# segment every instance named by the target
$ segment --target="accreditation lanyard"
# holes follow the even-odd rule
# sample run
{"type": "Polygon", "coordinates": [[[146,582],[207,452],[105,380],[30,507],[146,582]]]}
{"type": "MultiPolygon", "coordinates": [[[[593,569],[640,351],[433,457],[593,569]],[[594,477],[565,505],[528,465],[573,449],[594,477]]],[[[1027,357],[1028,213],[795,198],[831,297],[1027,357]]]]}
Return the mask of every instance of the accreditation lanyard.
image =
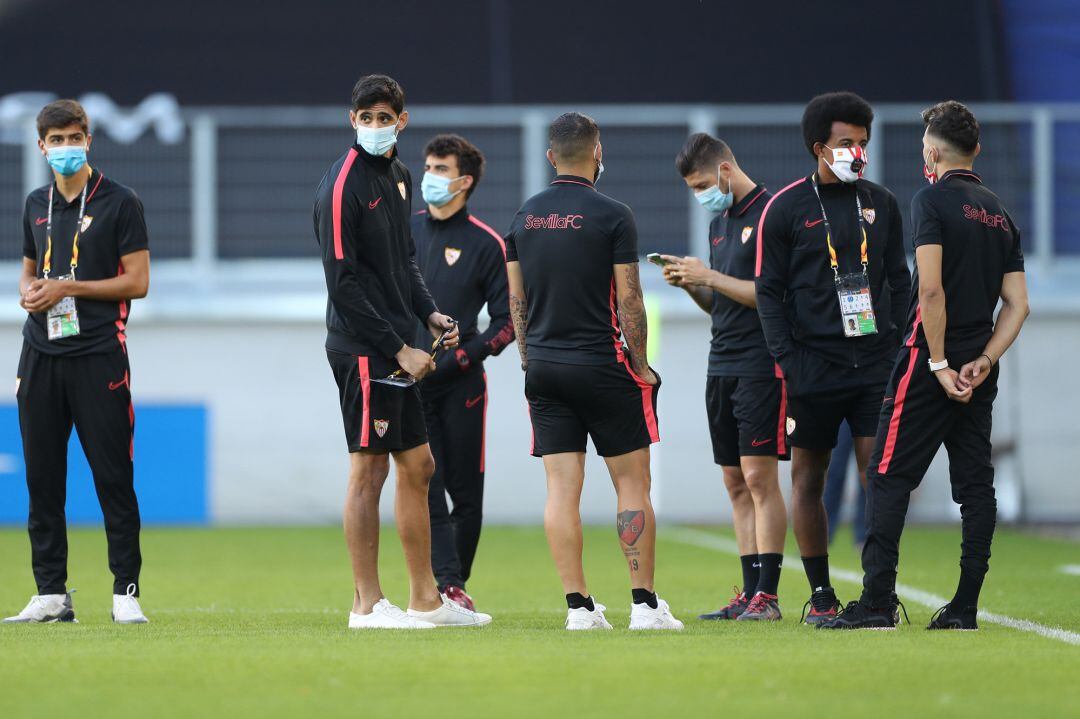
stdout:
{"type": "MultiPolygon", "coordinates": [[[[73,280],[78,263],[79,241],[80,233],[85,215],[85,211],[87,200],[87,191],[90,184],[88,180],[82,191],[79,211],[76,223],[70,262],[70,276],[73,280]]],[[[49,279],[52,256],[53,202],[55,185],[49,187],[46,233],[47,245],[43,263],[43,279],[49,279]]]]}
{"type": "MultiPolygon", "coordinates": [[[[817,198],[822,215],[826,232],[826,239],[830,262],[830,266],[834,273],[834,279],[839,283],[839,272],[837,252],[831,242],[831,227],[819,192],[816,173],[811,176],[811,185],[817,198]]],[[[857,218],[862,239],[860,250],[860,258],[864,276],[868,273],[868,237],[865,220],[857,187],[855,187],[855,197],[857,213],[857,218]]]]}

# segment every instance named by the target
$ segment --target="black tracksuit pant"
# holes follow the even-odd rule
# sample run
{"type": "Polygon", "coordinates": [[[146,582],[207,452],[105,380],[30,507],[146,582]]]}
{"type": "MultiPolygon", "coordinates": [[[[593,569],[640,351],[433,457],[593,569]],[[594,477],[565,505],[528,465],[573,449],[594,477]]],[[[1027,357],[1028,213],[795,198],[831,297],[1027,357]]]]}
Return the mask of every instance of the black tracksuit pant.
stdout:
{"type": "Polygon", "coordinates": [[[28,529],[31,543],[32,564],[39,595],[66,593],[68,547],[65,514],[68,442],[74,425],[88,460],[105,521],[110,569],[114,576],[114,594],[124,594],[128,585],[134,583],[137,591],[141,566],[139,510],[133,484],[133,445],[134,417],[130,389],[130,370],[127,355],[121,346],[103,353],[75,356],[54,356],[39,352],[25,343],[19,363],[17,398],[29,497],[28,529]]]}
{"type": "MultiPolygon", "coordinates": [[[[974,392],[969,404],[951,401],[927,365],[928,352],[925,348],[904,347],[896,363],[885,396],[873,455],[867,472],[866,537],[862,555],[864,574],[863,602],[873,607],[889,606],[896,582],[899,543],[912,491],[919,486],[934,456],[943,443],[948,453],[953,500],[961,506],[962,518],[961,587],[972,587],[976,596],[987,571],[992,538],[997,520],[991,447],[992,406],[997,394],[998,366],[993,367],[988,377],[974,392]]],[[[976,357],[969,354],[949,358],[951,367],[956,370],[976,357]]]]}
{"type": "Polygon", "coordinates": [[[487,391],[486,375],[481,367],[447,384],[431,387],[421,386],[430,447],[435,461],[435,470],[430,483],[429,506],[432,537],[431,546],[432,569],[439,586],[453,585],[463,588],[469,579],[481,532],[484,479],[484,446],[487,391]],[[447,494],[453,505],[452,511],[448,511],[447,494]]]}

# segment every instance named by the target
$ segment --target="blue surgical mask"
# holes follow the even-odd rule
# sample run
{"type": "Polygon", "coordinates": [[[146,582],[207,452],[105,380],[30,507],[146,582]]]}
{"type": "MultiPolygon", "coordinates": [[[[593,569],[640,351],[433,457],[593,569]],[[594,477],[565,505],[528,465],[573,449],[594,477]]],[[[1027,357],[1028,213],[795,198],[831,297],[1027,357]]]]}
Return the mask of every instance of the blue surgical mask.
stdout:
{"type": "Polygon", "coordinates": [[[81,170],[86,163],[87,153],[85,146],[66,146],[51,147],[47,149],[47,160],[52,169],[63,176],[72,176],[81,170]]]}
{"type": "Polygon", "coordinates": [[[719,187],[720,178],[718,170],[717,184],[708,188],[703,191],[695,193],[695,197],[702,206],[707,210],[716,213],[722,212],[730,208],[733,203],[733,195],[730,182],[728,192],[722,192],[719,187]]]}
{"type": "Polygon", "coordinates": [[[425,202],[435,207],[442,207],[451,201],[454,197],[462,192],[464,188],[451,192],[449,188],[452,183],[465,177],[449,178],[425,171],[421,184],[422,195],[425,202]]]}
{"type": "Polygon", "coordinates": [[[396,145],[397,138],[397,123],[385,127],[371,128],[361,126],[356,128],[357,141],[365,151],[372,155],[378,156],[383,155],[396,145]]]}

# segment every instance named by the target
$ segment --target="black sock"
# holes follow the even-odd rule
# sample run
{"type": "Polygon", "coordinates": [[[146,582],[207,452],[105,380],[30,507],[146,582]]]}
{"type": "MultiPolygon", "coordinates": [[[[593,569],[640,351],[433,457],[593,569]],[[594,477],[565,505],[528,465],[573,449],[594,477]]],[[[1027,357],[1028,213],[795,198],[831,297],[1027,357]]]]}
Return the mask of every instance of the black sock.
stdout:
{"type": "Polygon", "coordinates": [[[977,606],[982,584],[982,578],[974,578],[970,576],[962,570],[956,592],[953,599],[950,603],[950,607],[958,613],[969,607],[977,606]]]}
{"type": "Polygon", "coordinates": [[[590,611],[595,611],[595,606],[592,596],[587,597],[579,593],[571,593],[566,595],[567,604],[569,609],[573,609],[584,608],[590,611]]]}
{"type": "Polygon", "coordinates": [[[632,588],[632,600],[634,604],[639,604],[646,603],[651,609],[656,609],[658,605],[657,597],[655,593],[643,588],[632,588]]]}
{"type": "Polygon", "coordinates": [[[760,572],[760,578],[755,590],[774,596],[778,594],[778,586],[782,565],[783,555],[779,553],[765,553],[759,554],[760,572]]]}
{"type": "Polygon", "coordinates": [[[802,556],[802,561],[808,580],[813,591],[823,588],[831,587],[829,572],[828,555],[810,557],[802,556]]]}
{"type": "Polygon", "coordinates": [[[754,554],[740,556],[740,560],[742,568],[743,582],[743,591],[747,597],[752,597],[755,592],[759,582],[760,570],[759,555],[754,554]]]}

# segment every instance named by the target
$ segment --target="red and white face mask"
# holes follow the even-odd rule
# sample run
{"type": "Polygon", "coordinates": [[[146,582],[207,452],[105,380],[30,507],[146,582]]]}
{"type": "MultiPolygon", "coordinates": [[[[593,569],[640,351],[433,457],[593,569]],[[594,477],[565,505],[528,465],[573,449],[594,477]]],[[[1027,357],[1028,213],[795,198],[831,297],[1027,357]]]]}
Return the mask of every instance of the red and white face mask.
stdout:
{"type": "Polygon", "coordinates": [[[841,182],[852,183],[861,177],[868,161],[868,157],[865,148],[858,146],[847,148],[831,148],[824,146],[832,152],[833,162],[826,162],[833,173],[841,182]]]}

